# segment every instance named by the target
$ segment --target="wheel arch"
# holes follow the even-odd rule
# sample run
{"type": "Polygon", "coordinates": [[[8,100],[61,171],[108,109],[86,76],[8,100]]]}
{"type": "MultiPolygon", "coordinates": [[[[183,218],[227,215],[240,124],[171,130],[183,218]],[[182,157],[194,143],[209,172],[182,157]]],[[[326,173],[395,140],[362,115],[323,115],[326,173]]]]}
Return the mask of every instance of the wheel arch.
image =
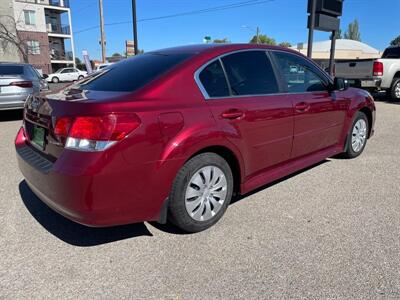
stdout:
{"type": "Polygon", "coordinates": [[[194,157],[200,154],[209,152],[214,153],[220,156],[226,160],[229,165],[231,169],[234,181],[234,187],[233,194],[234,196],[240,194],[240,190],[242,174],[242,169],[239,160],[236,155],[232,150],[225,146],[219,145],[215,145],[213,146],[209,146],[201,149],[191,155],[188,159],[189,160],[194,157]]]}
{"type": "Polygon", "coordinates": [[[370,137],[373,123],[373,119],[372,112],[370,108],[366,106],[363,106],[359,111],[365,114],[367,118],[368,122],[368,138],[370,137]]]}

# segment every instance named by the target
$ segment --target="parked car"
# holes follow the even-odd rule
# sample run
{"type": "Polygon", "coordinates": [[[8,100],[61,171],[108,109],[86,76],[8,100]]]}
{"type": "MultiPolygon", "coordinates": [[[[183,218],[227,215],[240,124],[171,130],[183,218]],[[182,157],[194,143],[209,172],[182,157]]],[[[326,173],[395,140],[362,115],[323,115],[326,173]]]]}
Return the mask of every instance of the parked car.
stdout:
{"type": "Polygon", "coordinates": [[[400,99],[400,46],[394,46],[386,49],[381,58],[376,60],[374,59],[349,60],[335,63],[336,75],[345,78],[356,81],[359,86],[373,92],[386,91],[388,96],[389,96],[393,99],[400,99]]]}
{"type": "Polygon", "coordinates": [[[62,82],[67,82],[80,80],[87,76],[87,72],[86,71],[82,71],[76,68],[63,68],[58,70],[54,73],[48,74],[48,76],[46,80],[49,82],[55,83],[62,82]]]}
{"type": "Polygon", "coordinates": [[[11,63],[0,63],[0,110],[16,109],[23,108],[26,100],[30,95],[37,95],[42,90],[47,90],[48,86],[46,82],[35,68],[31,64],[11,63]]]}
{"type": "Polygon", "coordinates": [[[366,91],[348,87],[344,80],[337,78],[333,80],[311,60],[290,49],[270,46],[246,44],[210,45],[166,49],[139,55],[109,67],[108,72],[95,73],[86,79],[55,94],[48,93],[31,99],[25,110],[24,126],[18,132],[15,143],[20,169],[33,192],[53,209],[74,221],[90,226],[105,226],[155,220],[164,223],[167,219],[187,232],[197,232],[210,227],[221,218],[234,195],[245,194],[270,182],[340,153],[346,157],[353,158],[361,154],[374,131],[375,109],[373,98],[366,91]],[[292,75],[296,65],[298,76],[292,75]]]}

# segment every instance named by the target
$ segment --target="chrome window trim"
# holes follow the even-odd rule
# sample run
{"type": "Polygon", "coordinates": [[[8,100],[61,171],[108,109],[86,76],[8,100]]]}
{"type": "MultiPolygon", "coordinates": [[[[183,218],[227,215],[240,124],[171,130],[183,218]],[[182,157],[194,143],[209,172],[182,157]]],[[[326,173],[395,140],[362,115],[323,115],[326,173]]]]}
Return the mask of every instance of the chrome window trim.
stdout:
{"type": "MultiPolygon", "coordinates": [[[[218,60],[219,61],[224,72],[228,87],[230,90],[230,85],[222,60],[223,57],[233,54],[242,52],[255,51],[261,51],[266,53],[271,52],[277,52],[288,53],[303,59],[305,58],[301,55],[287,51],[276,49],[241,49],[222,54],[210,60],[205,63],[195,71],[194,75],[194,79],[205,100],[224,99],[240,98],[249,97],[263,97],[267,96],[288,95],[309,94],[329,92],[328,90],[324,91],[297,92],[284,92],[264,94],[235,95],[231,95],[218,97],[210,97],[201,82],[199,76],[202,71],[211,64],[218,60]]],[[[323,72],[319,72],[325,78],[328,83],[332,83],[332,80],[327,73],[326,76],[323,72]]],[[[316,68],[320,68],[315,63],[311,61],[311,62],[316,68]]],[[[269,58],[267,54],[267,58],[268,58],[272,64],[271,58],[269,58]]],[[[275,78],[278,80],[281,78],[275,78]]],[[[274,75],[277,76],[277,74],[274,75]]]]}

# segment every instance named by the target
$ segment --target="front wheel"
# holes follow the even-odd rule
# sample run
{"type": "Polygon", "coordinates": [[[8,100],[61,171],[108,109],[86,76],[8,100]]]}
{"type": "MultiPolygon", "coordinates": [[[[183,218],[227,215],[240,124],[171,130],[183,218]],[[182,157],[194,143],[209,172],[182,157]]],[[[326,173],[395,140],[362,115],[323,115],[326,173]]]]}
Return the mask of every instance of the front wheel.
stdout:
{"type": "Polygon", "coordinates": [[[169,198],[169,203],[168,218],[174,225],[187,232],[198,232],[207,229],[216,223],[224,214],[231,200],[233,189],[233,176],[229,165],[222,157],[214,153],[204,153],[196,156],[189,160],[181,169],[175,179],[169,198]]]}
{"type": "Polygon", "coordinates": [[[57,77],[53,77],[52,80],[53,83],[59,83],[59,78],[57,77]]]}
{"type": "Polygon", "coordinates": [[[344,157],[349,158],[354,158],[358,156],[362,153],[365,148],[367,141],[369,129],[369,124],[368,120],[366,116],[363,112],[357,112],[357,113],[350,129],[347,140],[346,150],[344,153],[344,157]]]}
{"type": "Polygon", "coordinates": [[[80,75],[78,78],[78,80],[80,80],[84,78],[84,76],[80,75]]]}

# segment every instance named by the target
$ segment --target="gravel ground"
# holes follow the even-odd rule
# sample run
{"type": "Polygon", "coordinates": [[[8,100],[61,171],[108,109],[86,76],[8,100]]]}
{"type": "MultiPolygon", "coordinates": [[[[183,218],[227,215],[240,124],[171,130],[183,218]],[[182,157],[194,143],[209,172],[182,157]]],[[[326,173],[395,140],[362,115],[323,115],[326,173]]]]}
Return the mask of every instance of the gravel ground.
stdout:
{"type": "Polygon", "coordinates": [[[16,132],[21,123],[19,112],[0,113],[0,196],[0,298],[9,299],[43,298],[50,299],[128,298],[133,299],[247,299],[266,298],[349,299],[400,299],[400,190],[398,180],[400,176],[400,103],[377,102],[376,135],[369,142],[363,155],[354,160],[328,159],[320,164],[270,185],[232,204],[223,219],[214,227],[202,233],[186,235],[175,231],[173,227],[147,223],[104,229],[91,229],[71,222],[53,212],[38,200],[25,184],[16,164],[13,142],[16,132]]]}

